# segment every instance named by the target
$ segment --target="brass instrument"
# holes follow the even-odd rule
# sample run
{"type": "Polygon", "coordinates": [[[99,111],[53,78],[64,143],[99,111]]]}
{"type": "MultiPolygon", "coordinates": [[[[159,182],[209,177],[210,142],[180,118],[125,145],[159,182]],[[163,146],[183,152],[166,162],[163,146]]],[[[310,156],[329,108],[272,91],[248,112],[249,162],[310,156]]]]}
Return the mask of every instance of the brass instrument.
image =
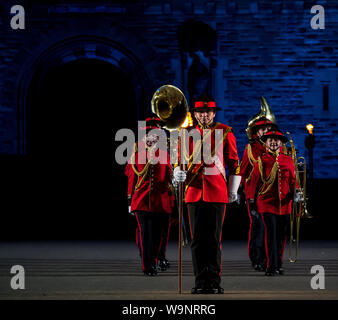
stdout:
{"type": "Polygon", "coordinates": [[[285,132],[289,137],[290,147],[291,145],[290,152],[294,163],[295,169],[295,174],[296,180],[295,187],[293,191],[293,199],[296,197],[297,185],[302,194],[302,201],[298,202],[293,201],[292,210],[290,217],[290,225],[289,260],[292,264],[297,261],[299,244],[300,224],[300,220],[302,217],[306,218],[310,217],[307,210],[306,201],[306,162],[304,157],[297,157],[295,148],[294,143],[291,136],[289,132],[285,132]],[[295,241],[295,253],[293,257],[293,244],[295,241]],[[296,234],[294,234],[294,226],[296,226],[296,234]]]}
{"type": "MultiPolygon", "coordinates": [[[[186,120],[188,109],[187,101],[183,93],[177,87],[170,85],[165,85],[157,89],[153,96],[151,103],[152,112],[156,114],[164,123],[164,127],[170,130],[174,130],[180,128],[186,120]]],[[[183,213],[184,190],[185,186],[183,181],[179,185],[179,231],[178,276],[178,293],[182,294],[182,243],[183,213]]],[[[180,163],[181,170],[185,170],[184,164],[180,163]]]]}
{"type": "Polygon", "coordinates": [[[188,110],[187,102],[185,97],[181,90],[174,86],[170,85],[165,85],[157,89],[152,98],[151,103],[152,112],[156,114],[164,123],[164,128],[171,130],[178,129],[182,125],[186,118],[188,110]]]}
{"type": "Polygon", "coordinates": [[[252,129],[255,124],[258,120],[265,119],[270,120],[273,124],[277,124],[276,121],[275,117],[272,111],[265,98],[261,96],[260,100],[261,104],[261,108],[260,112],[251,118],[249,119],[246,130],[247,135],[250,141],[253,137],[252,132],[252,129]]]}

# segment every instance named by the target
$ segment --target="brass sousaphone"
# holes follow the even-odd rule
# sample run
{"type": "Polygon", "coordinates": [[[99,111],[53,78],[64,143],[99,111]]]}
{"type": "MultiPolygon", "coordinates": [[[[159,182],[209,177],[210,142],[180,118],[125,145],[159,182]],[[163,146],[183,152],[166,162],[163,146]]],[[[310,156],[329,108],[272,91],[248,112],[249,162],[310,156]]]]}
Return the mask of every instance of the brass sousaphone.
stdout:
{"type": "MultiPolygon", "coordinates": [[[[156,114],[163,122],[166,129],[171,130],[179,129],[186,119],[188,110],[188,105],[185,97],[181,90],[174,86],[170,85],[165,85],[157,89],[152,98],[151,103],[152,112],[156,114]]],[[[178,275],[178,293],[182,294],[182,231],[183,211],[184,189],[184,182],[179,184],[179,242],[178,275]]],[[[184,164],[180,164],[181,170],[185,170],[184,164]]]]}
{"type": "Polygon", "coordinates": [[[188,110],[187,102],[185,97],[181,90],[174,86],[170,85],[165,85],[157,89],[152,98],[151,102],[151,106],[152,112],[156,114],[164,123],[164,128],[171,130],[177,129],[182,125],[186,118],[188,110]]]}

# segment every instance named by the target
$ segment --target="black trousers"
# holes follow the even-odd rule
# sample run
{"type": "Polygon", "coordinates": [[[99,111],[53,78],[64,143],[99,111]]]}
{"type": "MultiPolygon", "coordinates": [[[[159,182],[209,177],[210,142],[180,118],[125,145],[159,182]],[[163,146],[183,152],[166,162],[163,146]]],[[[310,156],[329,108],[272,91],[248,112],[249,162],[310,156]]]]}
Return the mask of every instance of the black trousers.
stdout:
{"type": "Polygon", "coordinates": [[[161,237],[160,241],[159,250],[157,258],[160,260],[162,260],[166,259],[166,251],[169,238],[170,224],[170,222],[169,215],[165,215],[167,216],[167,219],[162,219],[161,224],[161,237]]]}
{"type": "Polygon", "coordinates": [[[191,248],[193,267],[195,278],[195,286],[200,287],[207,285],[218,286],[221,281],[221,240],[222,228],[226,206],[224,203],[214,203],[201,201],[196,203],[188,203],[188,212],[190,221],[191,235],[191,248]]]}
{"type": "Polygon", "coordinates": [[[278,215],[270,213],[262,213],[263,222],[265,227],[265,245],[267,260],[267,268],[270,270],[275,270],[282,267],[284,250],[286,241],[287,231],[287,223],[289,220],[289,215],[278,215]]]}
{"type": "Polygon", "coordinates": [[[156,267],[157,260],[159,253],[161,241],[161,236],[163,225],[169,222],[169,215],[165,213],[159,213],[147,212],[141,211],[143,212],[136,212],[135,216],[136,216],[138,227],[138,246],[140,250],[142,263],[142,270],[145,271],[149,270],[152,267],[156,267]]]}
{"type": "Polygon", "coordinates": [[[250,225],[248,241],[248,251],[249,257],[253,265],[254,264],[266,264],[265,246],[264,235],[265,237],[265,232],[263,220],[260,214],[255,210],[250,210],[249,202],[247,204],[247,208],[249,216],[250,221],[250,225]]]}

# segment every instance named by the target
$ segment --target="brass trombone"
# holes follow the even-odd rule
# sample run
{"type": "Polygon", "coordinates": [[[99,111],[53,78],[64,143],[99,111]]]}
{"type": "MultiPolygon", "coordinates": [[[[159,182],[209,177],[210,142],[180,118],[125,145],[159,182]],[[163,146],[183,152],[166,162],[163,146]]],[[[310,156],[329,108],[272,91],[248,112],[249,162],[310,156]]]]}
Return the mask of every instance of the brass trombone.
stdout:
{"type": "Polygon", "coordinates": [[[299,244],[300,224],[300,220],[302,217],[306,218],[310,218],[309,214],[307,210],[306,185],[306,162],[305,158],[301,156],[297,158],[295,147],[290,133],[287,131],[291,148],[290,149],[290,154],[293,160],[295,168],[295,173],[296,181],[295,186],[293,192],[293,200],[296,194],[297,188],[301,191],[302,195],[302,200],[298,202],[293,201],[292,210],[290,217],[290,225],[289,260],[292,264],[297,261],[299,244]],[[295,253],[293,256],[293,245],[295,242],[295,253]],[[296,229],[294,232],[294,226],[296,229]]]}

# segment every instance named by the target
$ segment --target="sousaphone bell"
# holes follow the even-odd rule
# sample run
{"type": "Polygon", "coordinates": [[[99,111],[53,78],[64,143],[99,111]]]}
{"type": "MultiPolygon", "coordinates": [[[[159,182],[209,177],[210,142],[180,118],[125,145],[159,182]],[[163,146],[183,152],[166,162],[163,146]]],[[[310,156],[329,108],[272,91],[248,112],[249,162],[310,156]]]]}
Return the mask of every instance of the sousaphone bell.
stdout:
{"type": "Polygon", "coordinates": [[[164,123],[164,128],[170,130],[174,130],[179,128],[184,122],[186,118],[188,110],[188,105],[185,97],[181,90],[176,87],[172,85],[165,85],[157,89],[152,98],[151,102],[151,106],[152,112],[156,114],[164,123]]]}

